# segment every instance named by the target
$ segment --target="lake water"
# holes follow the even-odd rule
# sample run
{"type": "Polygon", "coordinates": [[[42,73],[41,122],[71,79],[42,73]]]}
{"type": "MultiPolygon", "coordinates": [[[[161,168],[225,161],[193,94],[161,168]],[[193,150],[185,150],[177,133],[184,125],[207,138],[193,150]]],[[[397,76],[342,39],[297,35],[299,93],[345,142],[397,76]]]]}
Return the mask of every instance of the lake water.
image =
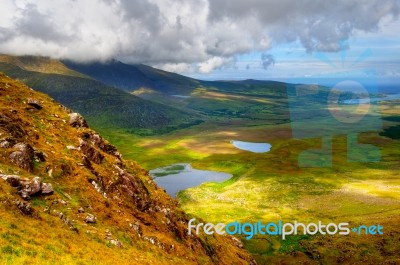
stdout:
{"type": "Polygon", "coordinates": [[[234,146],[239,149],[249,151],[255,153],[264,153],[269,152],[272,146],[268,143],[260,143],[248,142],[232,140],[231,142],[233,146],[234,146]]]}
{"type": "Polygon", "coordinates": [[[400,94],[389,94],[384,97],[368,98],[355,99],[345,100],[342,102],[345,104],[353,105],[356,104],[367,104],[380,101],[388,101],[393,100],[400,99],[400,94]]]}
{"type": "Polygon", "coordinates": [[[205,182],[221,182],[226,180],[232,177],[232,175],[227,173],[204,170],[200,170],[192,168],[193,167],[189,164],[180,163],[182,164],[175,164],[168,166],[154,169],[149,171],[150,174],[153,178],[157,185],[165,189],[168,194],[172,197],[175,197],[177,192],[188,188],[197,186],[205,182]]]}

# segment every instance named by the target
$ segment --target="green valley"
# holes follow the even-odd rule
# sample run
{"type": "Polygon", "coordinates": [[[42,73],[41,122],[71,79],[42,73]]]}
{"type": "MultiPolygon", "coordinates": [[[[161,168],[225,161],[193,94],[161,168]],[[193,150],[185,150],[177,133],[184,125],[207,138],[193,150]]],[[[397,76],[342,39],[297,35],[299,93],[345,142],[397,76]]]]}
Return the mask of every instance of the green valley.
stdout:
{"type": "Polygon", "coordinates": [[[350,235],[346,237],[341,236],[303,235],[292,236],[285,240],[272,236],[257,236],[250,240],[241,238],[246,248],[260,264],[286,262],[290,264],[299,262],[332,264],[342,262],[352,263],[358,261],[372,262],[395,261],[400,257],[396,249],[400,234],[397,229],[400,213],[400,181],[398,173],[400,168],[400,142],[397,137],[400,111],[398,100],[370,104],[368,109],[358,105],[337,104],[353,98],[356,94],[332,90],[323,86],[289,84],[280,82],[251,80],[237,81],[199,81],[141,65],[127,65],[114,61],[108,64],[79,65],[65,62],[66,71],[77,75],[28,71],[8,62],[0,64],[0,69],[41,91],[49,94],[73,109],[86,115],[90,124],[119,149],[125,159],[137,161],[147,170],[179,163],[190,163],[195,168],[230,173],[234,177],[221,183],[207,183],[179,192],[177,199],[183,210],[192,216],[214,223],[223,222],[289,221],[314,222],[320,220],[326,222],[345,221],[355,226],[367,223],[384,225],[385,233],[391,234],[391,241],[377,236],[350,235]],[[328,158],[317,153],[307,159],[317,163],[326,163],[331,157],[330,166],[318,167],[303,167],[299,162],[304,150],[320,149],[327,136],[332,146],[328,158]],[[231,140],[271,143],[272,151],[265,153],[253,153],[237,149],[231,144],[231,140]],[[364,121],[352,127],[337,120],[341,118],[356,119],[364,117],[364,121]],[[371,144],[380,149],[380,161],[373,161],[376,153],[363,148],[371,144]],[[360,158],[359,162],[349,161],[349,154],[354,144],[362,147],[352,156],[360,158]],[[331,97],[339,99],[335,104],[331,97]],[[301,137],[305,134],[313,137],[301,137]]]}

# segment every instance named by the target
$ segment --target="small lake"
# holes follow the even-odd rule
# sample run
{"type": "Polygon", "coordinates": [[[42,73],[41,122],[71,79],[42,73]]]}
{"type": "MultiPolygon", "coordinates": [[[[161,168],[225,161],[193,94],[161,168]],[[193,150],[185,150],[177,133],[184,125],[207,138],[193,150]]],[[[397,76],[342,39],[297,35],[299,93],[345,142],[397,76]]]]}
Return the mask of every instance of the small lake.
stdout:
{"type": "Polygon", "coordinates": [[[177,192],[188,188],[197,186],[205,182],[221,182],[226,180],[232,177],[232,175],[227,173],[204,170],[200,170],[192,168],[190,164],[181,163],[179,164],[175,164],[168,166],[154,169],[149,171],[150,175],[159,186],[165,189],[168,194],[172,197],[175,198],[177,192]]]}
{"type": "Polygon", "coordinates": [[[400,94],[389,94],[383,97],[362,98],[358,99],[354,99],[344,100],[343,103],[346,104],[350,105],[367,104],[380,101],[388,101],[393,100],[400,99],[400,94]]]}
{"type": "Polygon", "coordinates": [[[264,153],[269,152],[272,146],[268,143],[260,143],[248,142],[232,140],[231,142],[233,146],[234,146],[239,149],[252,152],[255,153],[264,153]]]}

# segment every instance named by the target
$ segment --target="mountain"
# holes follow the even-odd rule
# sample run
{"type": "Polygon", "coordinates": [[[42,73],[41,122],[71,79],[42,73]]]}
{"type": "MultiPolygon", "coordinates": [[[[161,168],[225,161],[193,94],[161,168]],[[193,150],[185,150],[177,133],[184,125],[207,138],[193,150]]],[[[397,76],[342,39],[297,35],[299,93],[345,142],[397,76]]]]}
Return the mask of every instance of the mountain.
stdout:
{"type": "Polygon", "coordinates": [[[105,63],[76,63],[69,61],[62,61],[68,68],[91,77],[104,83],[124,90],[130,92],[145,88],[167,95],[188,95],[197,87],[201,84],[201,81],[177,74],[165,71],[141,64],[129,65],[131,64],[125,64],[116,60],[105,63]]]}
{"type": "Polygon", "coordinates": [[[48,58],[27,56],[23,57],[0,56],[0,71],[4,72],[13,78],[19,79],[35,89],[48,94],[66,106],[79,112],[86,116],[90,124],[97,128],[108,128],[123,129],[138,134],[151,134],[168,132],[176,129],[188,127],[203,122],[200,118],[192,113],[188,113],[166,105],[148,101],[123,91],[100,82],[68,68],[60,62],[48,58]]]}
{"type": "MultiPolygon", "coordinates": [[[[238,120],[251,124],[273,124],[284,123],[290,121],[289,107],[291,101],[292,107],[298,103],[302,105],[319,103],[326,105],[330,90],[325,87],[309,85],[299,85],[280,82],[255,80],[231,81],[203,81],[164,71],[143,65],[130,65],[114,60],[104,63],[76,63],[68,61],[58,61],[57,65],[62,65],[63,72],[54,72],[53,61],[47,58],[27,56],[14,58],[12,64],[7,60],[0,64],[0,69],[12,77],[20,79],[34,88],[50,95],[67,106],[83,114],[94,127],[105,132],[104,128],[115,129],[121,129],[141,135],[151,135],[169,132],[199,124],[204,121],[223,120],[238,120]],[[24,70],[31,65],[41,65],[42,72],[24,70]]],[[[343,99],[352,95],[341,95],[343,99]]]]}
{"type": "Polygon", "coordinates": [[[58,103],[48,96],[33,90],[22,83],[0,73],[0,235],[0,262],[10,264],[42,264],[46,263],[69,264],[73,263],[86,264],[248,264],[253,262],[238,240],[227,236],[187,235],[187,225],[189,218],[164,191],[157,187],[146,171],[141,168],[137,163],[123,160],[117,149],[88,126],[84,118],[58,103]]]}

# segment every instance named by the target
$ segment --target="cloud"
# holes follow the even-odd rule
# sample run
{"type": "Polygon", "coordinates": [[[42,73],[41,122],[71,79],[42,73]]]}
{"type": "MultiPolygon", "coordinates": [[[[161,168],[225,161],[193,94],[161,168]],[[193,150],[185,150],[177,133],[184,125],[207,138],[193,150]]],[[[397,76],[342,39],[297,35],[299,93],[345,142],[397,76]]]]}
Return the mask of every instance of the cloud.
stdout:
{"type": "Polygon", "coordinates": [[[265,54],[265,53],[261,55],[261,61],[262,67],[266,70],[267,70],[269,66],[270,68],[270,66],[275,64],[275,60],[274,56],[270,54],[265,54]]]}
{"type": "MultiPolygon", "coordinates": [[[[166,69],[187,70],[205,73],[232,63],[237,55],[255,51],[264,53],[275,44],[297,41],[301,43],[307,52],[340,50],[339,42],[349,38],[356,32],[365,32],[378,31],[379,22],[390,17],[397,18],[400,8],[399,0],[372,0],[368,1],[350,0],[327,1],[311,0],[248,0],[139,0],[135,1],[123,0],[91,0],[77,1],[61,0],[57,1],[47,0],[2,0],[0,6],[3,16],[0,17],[0,52],[19,55],[28,54],[50,56],[56,58],[66,58],[78,61],[103,61],[115,58],[128,62],[156,65],[166,69]]],[[[273,58],[266,57],[262,64],[267,67],[273,63],[273,58]]]]}

